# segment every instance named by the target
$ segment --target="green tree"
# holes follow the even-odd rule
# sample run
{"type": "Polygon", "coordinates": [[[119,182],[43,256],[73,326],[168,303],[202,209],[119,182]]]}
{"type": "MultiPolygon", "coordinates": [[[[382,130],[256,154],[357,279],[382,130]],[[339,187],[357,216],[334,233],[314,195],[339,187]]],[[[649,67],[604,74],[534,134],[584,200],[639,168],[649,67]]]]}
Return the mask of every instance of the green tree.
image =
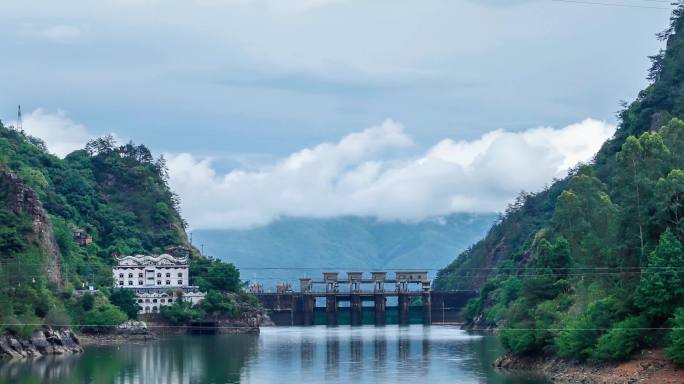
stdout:
{"type": "Polygon", "coordinates": [[[192,303],[182,300],[177,300],[173,305],[169,306],[161,306],[161,314],[170,321],[174,324],[181,324],[186,323],[189,321],[201,318],[204,314],[197,308],[193,307],[192,303]]]}
{"type": "Polygon", "coordinates": [[[557,335],[554,340],[559,355],[565,357],[570,357],[586,359],[593,355],[597,341],[612,325],[616,319],[620,317],[623,311],[620,307],[621,303],[613,297],[609,297],[592,302],[587,308],[587,311],[579,317],[570,319],[565,321],[563,329],[557,335]]]}
{"type": "Polygon", "coordinates": [[[649,254],[647,267],[643,270],[637,291],[634,297],[635,304],[648,317],[657,321],[663,321],[670,317],[676,307],[684,297],[684,255],[682,245],[669,228],[662,235],[656,249],[649,254]]]}
{"type": "Polygon", "coordinates": [[[672,324],[673,328],[670,334],[670,344],[665,351],[667,357],[679,364],[684,364],[684,308],[678,308],[673,319],[672,324]]]}
{"type": "Polygon", "coordinates": [[[659,179],[656,186],[656,205],[658,212],[658,218],[668,225],[672,225],[676,228],[680,227],[681,221],[684,216],[684,170],[678,169],[674,169],[664,178],[659,179]]]}
{"type": "Polygon", "coordinates": [[[592,357],[599,359],[622,360],[629,358],[649,341],[649,322],[644,316],[630,316],[614,325],[612,329],[598,339],[597,345],[592,357]]]}
{"type": "Polygon", "coordinates": [[[90,332],[98,333],[105,332],[111,329],[115,326],[122,323],[128,319],[125,313],[115,306],[107,303],[108,304],[103,304],[90,310],[85,313],[83,330],[90,332]]]}
{"type": "Polygon", "coordinates": [[[558,233],[567,241],[568,255],[572,252],[574,261],[582,265],[603,266],[612,266],[615,262],[611,247],[616,241],[618,218],[618,210],[605,191],[606,187],[600,180],[593,176],[585,174],[580,174],[572,178],[569,188],[561,193],[557,200],[556,208],[553,218],[553,222],[558,233]]]}
{"type": "Polygon", "coordinates": [[[113,289],[109,299],[112,304],[116,306],[123,311],[127,315],[129,319],[135,319],[137,316],[139,310],[139,306],[136,299],[135,293],[130,289],[113,289]]]}

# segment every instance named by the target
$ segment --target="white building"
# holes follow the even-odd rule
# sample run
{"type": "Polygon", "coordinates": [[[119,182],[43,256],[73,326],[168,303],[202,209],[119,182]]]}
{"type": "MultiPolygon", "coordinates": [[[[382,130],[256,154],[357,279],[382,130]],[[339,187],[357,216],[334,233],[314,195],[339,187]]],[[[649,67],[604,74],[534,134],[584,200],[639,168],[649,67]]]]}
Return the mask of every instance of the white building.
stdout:
{"type": "Polygon", "coordinates": [[[170,305],[180,299],[196,304],[203,299],[204,293],[199,291],[198,287],[189,285],[188,257],[177,257],[167,254],[162,254],[157,256],[145,255],[123,256],[117,257],[118,265],[113,267],[113,274],[115,282],[115,286],[134,290],[140,308],[139,313],[158,313],[161,306],[170,305]]]}

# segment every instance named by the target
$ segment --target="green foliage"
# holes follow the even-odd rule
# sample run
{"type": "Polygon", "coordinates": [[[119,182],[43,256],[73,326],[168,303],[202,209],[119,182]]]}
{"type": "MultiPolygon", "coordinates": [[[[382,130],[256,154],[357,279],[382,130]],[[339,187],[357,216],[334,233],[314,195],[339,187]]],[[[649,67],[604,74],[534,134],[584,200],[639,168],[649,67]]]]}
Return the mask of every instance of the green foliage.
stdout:
{"type": "Polygon", "coordinates": [[[667,357],[668,357],[678,364],[684,364],[684,308],[678,308],[672,322],[672,330],[670,334],[670,344],[665,351],[667,357]]]}
{"type": "Polygon", "coordinates": [[[623,360],[628,358],[642,347],[649,340],[649,330],[650,322],[644,316],[629,316],[624,320],[617,323],[605,334],[601,336],[598,340],[593,356],[598,359],[623,360]]]}
{"type": "Polygon", "coordinates": [[[161,315],[168,319],[172,324],[181,324],[186,323],[192,320],[201,319],[205,314],[198,308],[193,307],[191,303],[183,300],[177,300],[172,306],[162,306],[160,311],[161,315]]]}
{"type": "MultiPolygon", "coordinates": [[[[684,303],[684,252],[681,242],[684,238],[684,59],[684,3],[675,7],[670,27],[660,37],[667,41],[667,49],[652,57],[653,66],[649,72],[650,84],[633,103],[620,112],[620,125],[613,138],[606,142],[591,163],[579,166],[566,177],[538,193],[523,193],[509,208],[484,239],[459,256],[451,265],[439,272],[434,286],[443,289],[481,288],[481,296],[466,307],[466,319],[502,324],[501,341],[509,351],[527,353],[542,352],[583,359],[625,359],[645,347],[658,347],[664,339],[658,329],[667,328],[670,322],[682,322],[684,315],[674,311],[684,303]],[[508,286],[511,275],[520,280],[521,288],[512,290],[508,286]],[[480,271],[498,267],[483,278],[480,271]],[[545,330],[561,328],[558,333],[545,330]]],[[[674,326],[670,358],[684,363],[681,332],[674,326]]]]}
{"type": "Polygon", "coordinates": [[[137,316],[139,308],[134,291],[129,289],[113,289],[109,298],[110,302],[121,310],[127,315],[129,319],[135,319],[137,316]]]}
{"type": "Polygon", "coordinates": [[[108,331],[117,325],[122,323],[127,320],[127,315],[117,307],[111,304],[106,303],[86,311],[83,319],[84,323],[82,329],[85,331],[96,333],[100,333],[108,331]]]}
{"type": "Polygon", "coordinates": [[[93,309],[95,304],[95,298],[93,295],[89,294],[85,294],[80,298],[79,303],[81,307],[82,307],[84,311],[89,311],[93,309]]]}
{"type": "MultiPolygon", "coordinates": [[[[168,189],[168,175],[163,158],[155,161],[146,146],[129,143],[120,148],[111,137],[96,139],[86,145],[86,150],[76,151],[61,159],[49,154],[41,140],[3,126],[0,122],[0,293],[6,301],[0,310],[0,316],[12,318],[33,317],[54,323],[75,323],[112,324],[118,322],[121,312],[117,307],[109,305],[107,297],[86,295],[79,300],[60,295],[48,278],[47,264],[51,261],[46,251],[54,245],[46,242],[44,235],[34,231],[31,214],[42,207],[47,213],[58,248],[64,292],[91,285],[104,291],[113,285],[111,270],[113,253],[127,254],[160,252],[170,246],[187,245],[183,222],[178,212],[178,198],[168,189]],[[74,241],[75,229],[81,229],[94,240],[90,245],[80,245],[74,241]],[[25,201],[15,201],[18,195],[30,198],[25,201]],[[41,201],[36,203],[30,191],[41,201]]],[[[130,299],[114,293],[113,300],[131,316],[135,316],[130,299]]]]}
{"type": "Polygon", "coordinates": [[[642,310],[645,315],[652,319],[665,320],[673,314],[675,308],[684,300],[684,251],[680,242],[669,228],[662,235],[656,249],[648,256],[648,265],[642,273],[638,288],[634,297],[635,305],[642,310]]]}
{"type": "Polygon", "coordinates": [[[466,305],[463,310],[463,314],[464,318],[467,322],[472,322],[477,317],[481,310],[481,305],[482,301],[480,297],[474,298],[469,299],[466,305]]]}
{"type": "Polygon", "coordinates": [[[201,304],[201,308],[208,314],[235,315],[239,314],[239,308],[236,304],[234,297],[232,295],[213,290],[208,292],[201,304]]]}
{"type": "Polygon", "coordinates": [[[193,284],[197,285],[204,291],[209,291],[214,290],[218,291],[237,292],[242,286],[239,271],[233,264],[224,262],[218,259],[204,258],[196,258],[191,261],[190,270],[190,274],[194,280],[193,284]]]}
{"type": "Polygon", "coordinates": [[[593,355],[594,348],[599,338],[619,317],[621,312],[620,303],[616,298],[606,298],[594,302],[589,305],[586,312],[578,318],[567,320],[563,328],[555,339],[557,349],[560,356],[586,359],[593,355]]]}

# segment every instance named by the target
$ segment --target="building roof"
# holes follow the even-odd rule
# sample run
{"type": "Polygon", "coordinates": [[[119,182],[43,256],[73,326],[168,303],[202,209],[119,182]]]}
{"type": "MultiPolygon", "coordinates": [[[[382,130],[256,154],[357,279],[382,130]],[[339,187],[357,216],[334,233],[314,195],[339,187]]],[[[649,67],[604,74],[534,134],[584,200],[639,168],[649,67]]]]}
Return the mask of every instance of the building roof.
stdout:
{"type": "Polygon", "coordinates": [[[140,255],[118,256],[116,258],[119,266],[172,266],[176,265],[179,266],[188,264],[188,257],[175,257],[169,254],[163,254],[159,255],[140,255]]]}

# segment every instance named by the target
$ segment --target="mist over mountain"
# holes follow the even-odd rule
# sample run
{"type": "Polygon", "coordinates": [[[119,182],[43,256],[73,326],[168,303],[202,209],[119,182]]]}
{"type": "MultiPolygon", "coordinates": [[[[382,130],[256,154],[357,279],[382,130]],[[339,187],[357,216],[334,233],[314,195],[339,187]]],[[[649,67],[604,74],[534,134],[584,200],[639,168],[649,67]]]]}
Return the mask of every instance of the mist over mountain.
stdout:
{"type": "Polygon", "coordinates": [[[206,255],[216,257],[233,263],[240,268],[242,279],[262,282],[266,288],[283,281],[291,281],[296,288],[296,279],[305,275],[317,277],[324,270],[358,270],[431,269],[431,274],[445,265],[470,245],[483,237],[496,218],[496,214],[468,214],[460,213],[418,222],[384,221],[367,217],[345,217],[321,219],[307,218],[284,218],[262,227],[240,230],[195,230],[192,234],[194,244],[198,247],[203,247],[206,255]]]}

